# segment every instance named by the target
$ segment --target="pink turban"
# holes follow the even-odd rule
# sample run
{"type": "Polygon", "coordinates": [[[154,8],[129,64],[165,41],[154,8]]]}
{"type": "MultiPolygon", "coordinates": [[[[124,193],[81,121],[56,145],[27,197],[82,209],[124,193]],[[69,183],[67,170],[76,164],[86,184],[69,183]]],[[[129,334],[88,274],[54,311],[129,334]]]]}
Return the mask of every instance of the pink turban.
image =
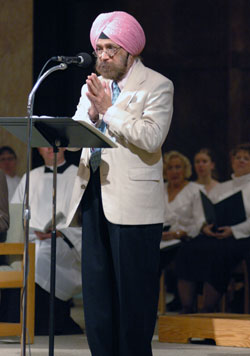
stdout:
{"type": "Polygon", "coordinates": [[[141,26],[135,18],[129,14],[125,12],[121,11],[113,11],[115,12],[104,13],[100,14],[95,20],[92,25],[90,33],[90,40],[92,45],[95,50],[97,41],[102,33],[103,33],[110,39],[117,44],[123,48],[132,55],[139,55],[142,51],[145,45],[146,40],[144,32],[141,26]]]}

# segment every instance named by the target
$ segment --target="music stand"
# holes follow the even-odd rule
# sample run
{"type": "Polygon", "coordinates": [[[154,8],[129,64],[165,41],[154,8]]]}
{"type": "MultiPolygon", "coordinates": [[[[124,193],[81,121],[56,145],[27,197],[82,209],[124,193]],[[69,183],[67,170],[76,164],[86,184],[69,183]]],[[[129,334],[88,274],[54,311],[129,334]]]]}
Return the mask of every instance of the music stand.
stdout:
{"type": "MultiPolygon", "coordinates": [[[[52,213],[51,251],[50,288],[50,309],[49,332],[49,355],[53,356],[54,352],[54,310],[55,288],[56,253],[56,193],[57,171],[57,153],[59,147],[72,147],[79,148],[88,147],[111,148],[117,147],[116,144],[92,125],[85,122],[79,122],[67,117],[38,117],[32,116],[31,118],[25,117],[0,117],[0,126],[4,128],[17,137],[26,144],[28,137],[27,128],[31,123],[31,147],[53,147],[54,156],[53,169],[53,193],[52,202],[53,206],[52,213]]],[[[26,306],[23,312],[24,327],[23,328],[23,343],[25,343],[26,337],[26,306]]],[[[29,241],[27,236],[29,236],[29,217],[28,215],[26,226],[27,232],[25,242],[25,247],[27,248],[29,241]]],[[[24,295],[26,298],[26,279],[28,272],[26,265],[24,280],[24,295]]],[[[27,256],[24,263],[28,265],[27,256]]]]}

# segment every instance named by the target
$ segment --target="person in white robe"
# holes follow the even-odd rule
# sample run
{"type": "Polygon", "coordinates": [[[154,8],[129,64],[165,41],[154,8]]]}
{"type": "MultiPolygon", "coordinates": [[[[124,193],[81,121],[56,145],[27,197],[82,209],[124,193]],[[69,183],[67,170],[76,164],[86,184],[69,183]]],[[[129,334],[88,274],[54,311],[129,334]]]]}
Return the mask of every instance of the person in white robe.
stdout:
{"type": "Polygon", "coordinates": [[[227,238],[226,234],[230,234],[230,236],[234,236],[236,238],[234,239],[247,238],[250,236],[250,153],[249,156],[249,173],[241,175],[235,175],[235,173],[232,174],[232,179],[222,183],[213,189],[209,195],[210,199],[215,203],[216,203],[240,191],[242,192],[243,200],[247,219],[243,222],[240,223],[233,226],[228,227],[228,229],[224,228],[224,232],[223,237],[227,238]]]}
{"type": "Polygon", "coordinates": [[[191,164],[187,157],[177,151],[171,151],[164,154],[164,174],[167,180],[164,185],[165,189],[165,217],[164,226],[169,226],[169,231],[163,233],[163,240],[183,239],[197,236],[205,220],[204,216],[199,192],[204,190],[203,185],[188,181],[191,175],[191,164]]]}
{"type": "Polygon", "coordinates": [[[165,183],[166,214],[165,225],[171,226],[169,231],[177,232],[175,239],[180,235],[180,231],[185,231],[187,237],[192,237],[192,238],[197,236],[204,221],[204,215],[202,212],[202,208],[199,191],[204,191],[203,186],[194,182],[188,182],[186,186],[179,192],[175,199],[169,202],[168,193],[167,191],[168,183],[165,183]]]}
{"type": "Polygon", "coordinates": [[[161,268],[167,268],[166,275],[167,290],[173,292],[174,298],[167,306],[167,311],[175,311],[180,308],[180,304],[177,289],[177,280],[174,266],[178,257],[178,250],[180,246],[180,242],[185,243],[189,240],[197,236],[205,220],[200,197],[200,191],[204,191],[203,185],[188,181],[191,175],[191,165],[189,159],[178,151],[171,151],[164,154],[164,175],[167,181],[164,186],[165,190],[165,203],[166,209],[163,233],[163,240],[161,244],[161,268]]]}
{"type": "Polygon", "coordinates": [[[207,193],[207,194],[215,188],[219,183],[217,179],[215,160],[213,152],[208,148],[202,148],[194,154],[194,169],[197,176],[196,182],[203,185],[204,186],[207,193]]]}
{"type": "MultiPolygon", "coordinates": [[[[65,218],[58,223],[56,233],[57,238],[56,251],[56,278],[55,291],[56,301],[63,306],[66,303],[75,295],[81,292],[81,227],[63,227],[68,213],[69,202],[71,198],[73,185],[77,172],[77,167],[66,162],[64,156],[64,149],[60,147],[57,156],[57,200],[56,205],[57,213],[65,218]]],[[[38,286],[36,293],[42,294],[42,300],[45,295],[49,296],[50,288],[50,272],[51,250],[51,231],[43,231],[44,227],[52,218],[53,165],[53,159],[54,155],[53,148],[39,148],[39,152],[45,161],[45,165],[31,170],[30,174],[29,201],[31,214],[30,223],[30,240],[35,241],[36,247],[35,281],[38,286]]],[[[19,203],[23,202],[25,187],[26,175],[24,175],[21,180],[13,197],[10,203],[19,203]]],[[[66,333],[70,333],[70,327],[58,325],[57,320],[55,334],[66,333]]],[[[47,332],[40,330],[45,322],[36,320],[36,334],[42,334],[47,332]]],[[[42,318],[42,313],[39,313],[39,318],[42,318]]],[[[41,309],[41,306],[36,307],[41,309]]],[[[35,299],[38,300],[39,296],[35,299]]]]}
{"type": "Polygon", "coordinates": [[[207,312],[214,312],[222,295],[226,291],[232,271],[242,260],[246,260],[249,271],[250,259],[250,143],[237,145],[231,152],[231,161],[233,173],[231,180],[218,184],[209,194],[210,198],[215,204],[241,190],[243,198],[243,203],[245,210],[245,220],[239,223],[226,226],[219,226],[214,232],[212,224],[205,224],[202,228],[202,233],[198,244],[189,245],[189,249],[182,256],[182,260],[186,261],[182,265],[181,277],[183,284],[183,290],[185,290],[183,308],[188,312],[193,312],[195,295],[196,295],[195,284],[201,281],[204,285],[203,291],[204,303],[202,311],[207,312]],[[186,256],[193,256],[189,258],[186,256]]]}

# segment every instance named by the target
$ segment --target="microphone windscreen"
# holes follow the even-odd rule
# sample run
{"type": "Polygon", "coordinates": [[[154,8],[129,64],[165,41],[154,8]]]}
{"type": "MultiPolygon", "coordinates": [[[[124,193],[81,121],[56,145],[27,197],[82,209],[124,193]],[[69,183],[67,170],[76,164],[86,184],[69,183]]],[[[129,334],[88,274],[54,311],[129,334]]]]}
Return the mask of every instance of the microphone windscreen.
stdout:
{"type": "Polygon", "coordinates": [[[83,68],[86,68],[91,65],[92,61],[92,57],[87,53],[79,53],[77,56],[82,58],[82,62],[78,63],[79,66],[83,68]]]}

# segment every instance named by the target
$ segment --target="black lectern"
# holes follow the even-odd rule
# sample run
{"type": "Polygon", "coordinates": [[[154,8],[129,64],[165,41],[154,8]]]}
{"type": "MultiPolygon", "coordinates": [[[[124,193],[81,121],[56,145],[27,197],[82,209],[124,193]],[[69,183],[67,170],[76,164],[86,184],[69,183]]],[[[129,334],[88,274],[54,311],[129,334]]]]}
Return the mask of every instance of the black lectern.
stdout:
{"type": "MultiPolygon", "coordinates": [[[[76,121],[67,117],[62,117],[32,116],[32,124],[31,147],[47,147],[56,145],[58,147],[74,147],[78,148],[87,147],[99,147],[104,148],[111,147],[116,147],[116,144],[106,136],[99,130],[89,123],[82,121],[76,121]]],[[[0,126],[4,128],[24,142],[27,143],[27,133],[28,117],[0,117],[0,126]]]]}
{"type": "MultiPolygon", "coordinates": [[[[50,322],[49,355],[53,355],[54,345],[54,309],[55,287],[56,252],[56,194],[57,160],[57,152],[59,147],[71,147],[79,148],[88,147],[111,148],[117,147],[115,143],[103,134],[96,128],[92,125],[85,122],[79,122],[66,117],[33,117],[10,117],[0,118],[0,126],[4,128],[17,137],[22,141],[26,143],[30,138],[30,147],[53,147],[54,154],[53,175],[53,193],[52,202],[53,206],[52,221],[51,244],[50,299],[50,322]],[[30,126],[31,133],[29,138],[27,127],[30,126]]],[[[26,251],[28,247],[29,238],[29,221],[30,211],[24,211],[24,220],[26,215],[26,224],[25,228],[26,232],[25,245],[26,251]]],[[[26,335],[26,306],[24,306],[23,315],[23,321],[24,325],[23,330],[23,342],[25,345],[26,335]]],[[[24,294],[26,297],[26,282],[29,268],[25,268],[24,283],[24,294]]],[[[28,253],[26,253],[25,264],[28,264],[28,253]]]]}

